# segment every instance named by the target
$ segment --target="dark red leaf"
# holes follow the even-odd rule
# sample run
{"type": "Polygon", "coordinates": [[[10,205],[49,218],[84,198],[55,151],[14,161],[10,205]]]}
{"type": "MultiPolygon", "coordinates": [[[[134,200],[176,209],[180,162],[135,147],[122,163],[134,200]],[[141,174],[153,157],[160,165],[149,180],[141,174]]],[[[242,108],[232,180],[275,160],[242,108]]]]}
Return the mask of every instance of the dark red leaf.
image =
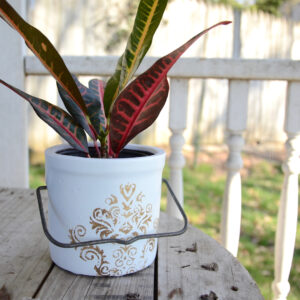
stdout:
{"type": "MultiPolygon", "coordinates": [[[[104,115],[103,108],[103,103],[104,85],[103,81],[97,79],[93,79],[89,81],[89,89],[81,83],[75,75],[72,75],[75,82],[85,103],[91,124],[89,127],[85,126],[84,128],[93,140],[96,140],[101,130],[105,132],[106,126],[106,119],[104,115]]],[[[69,105],[73,105],[72,100],[69,95],[62,87],[58,82],[57,84],[58,90],[61,97],[64,103],[68,110],[69,105]]],[[[85,117],[77,106],[76,115],[74,112],[72,115],[78,123],[81,123],[80,120],[85,117]]]]}
{"type": "MultiPolygon", "coordinates": [[[[92,118],[94,118],[95,122],[98,122],[104,132],[106,130],[107,122],[104,111],[104,101],[103,103],[104,97],[104,82],[101,80],[97,79],[93,79],[89,81],[89,89],[96,97],[98,103],[100,103],[100,108],[96,110],[93,109],[94,113],[92,118]]],[[[89,111],[90,104],[86,103],[88,111],[89,111]]]]}
{"type": "Polygon", "coordinates": [[[37,98],[26,93],[12,86],[0,79],[0,83],[6,86],[29,102],[39,117],[44,121],[50,126],[72,146],[80,151],[88,153],[88,146],[86,136],[83,128],[78,125],[69,114],[60,108],[44,100],[37,98]]]}
{"type": "Polygon", "coordinates": [[[155,90],[147,100],[145,103],[142,91],[142,86],[133,83],[121,93],[114,105],[111,115],[110,132],[109,130],[110,138],[110,144],[113,151],[114,155],[118,156],[119,153],[127,143],[139,133],[151,125],[155,121],[166,101],[169,89],[169,85],[166,77],[164,77],[155,90]]]}
{"type": "Polygon", "coordinates": [[[163,106],[167,96],[163,93],[168,89],[166,88],[167,82],[166,77],[168,72],[171,68],[185,51],[200,37],[216,26],[229,24],[229,21],[227,21],[218,23],[199,33],[183,45],[174,51],[160,59],[155,63],[145,72],[139,76],[122,91],[114,103],[111,114],[109,128],[110,152],[113,156],[117,156],[124,146],[138,133],[152,124],[163,106]],[[155,113],[152,114],[148,113],[146,118],[140,116],[147,112],[148,101],[151,101],[153,93],[155,96],[157,93],[164,96],[160,97],[156,97],[154,102],[152,104],[151,109],[155,109],[155,113]]]}

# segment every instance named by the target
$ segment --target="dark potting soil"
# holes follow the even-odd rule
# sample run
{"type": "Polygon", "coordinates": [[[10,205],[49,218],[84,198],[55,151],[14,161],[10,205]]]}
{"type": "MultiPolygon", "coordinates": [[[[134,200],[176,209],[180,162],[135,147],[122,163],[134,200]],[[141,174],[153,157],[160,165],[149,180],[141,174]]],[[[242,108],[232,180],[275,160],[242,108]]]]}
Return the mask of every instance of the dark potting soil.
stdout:
{"type": "MultiPolygon", "coordinates": [[[[153,155],[153,153],[147,151],[128,149],[123,149],[120,153],[118,158],[126,158],[141,157],[153,155]]],[[[68,148],[57,152],[58,153],[64,155],[82,157],[86,157],[86,155],[85,153],[78,150],[72,148],[68,148]]],[[[96,151],[94,147],[89,147],[89,151],[90,155],[94,158],[97,158],[97,154],[96,151]]]]}

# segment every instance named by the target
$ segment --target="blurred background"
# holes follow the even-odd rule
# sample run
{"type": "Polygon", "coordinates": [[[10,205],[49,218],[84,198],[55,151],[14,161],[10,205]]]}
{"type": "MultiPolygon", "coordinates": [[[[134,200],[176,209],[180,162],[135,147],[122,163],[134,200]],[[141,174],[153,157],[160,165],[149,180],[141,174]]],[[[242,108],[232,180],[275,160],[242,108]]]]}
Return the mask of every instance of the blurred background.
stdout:
{"type": "MultiPolygon", "coordinates": [[[[163,21],[156,34],[148,55],[159,57],[168,53],[205,28],[221,20],[233,20],[234,24],[222,31],[222,35],[216,30],[209,33],[183,55],[187,57],[212,58],[285,58],[300,59],[300,5],[295,1],[271,0],[261,0],[253,4],[246,2],[227,1],[171,0],[164,15],[163,21]]],[[[64,0],[30,0],[28,4],[28,14],[30,22],[44,33],[57,48],[62,55],[121,55],[124,48],[134,20],[138,0],[64,0]]],[[[185,147],[194,149],[206,145],[222,145],[224,141],[224,129],[228,86],[226,81],[209,79],[211,80],[190,80],[188,124],[184,134],[187,143],[185,147]]],[[[252,81],[249,96],[249,108],[248,129],[245,135],[247,145],[268,145],[281,147],[285,137],[283,131],[284,109],[285,82],[274,82],[252,81]]],[[[33,162],[43,161],[43,149],[56,143],[58,138],[56,134],[36,117],[30,109],[30,134],[29,141],[33,162]]],[[[167,104],[156,123],[139,138],[138,142],[160,145],[167,145],[170,134],[168,127],[168,105],[167,104]]],[[[44,76],[27,80],[27,90],[36,95],[56,103],[62,104],[57,95],[54,80],[44,76]]],[[[87,82],[87,77],[82,81],[87,82]]]]}

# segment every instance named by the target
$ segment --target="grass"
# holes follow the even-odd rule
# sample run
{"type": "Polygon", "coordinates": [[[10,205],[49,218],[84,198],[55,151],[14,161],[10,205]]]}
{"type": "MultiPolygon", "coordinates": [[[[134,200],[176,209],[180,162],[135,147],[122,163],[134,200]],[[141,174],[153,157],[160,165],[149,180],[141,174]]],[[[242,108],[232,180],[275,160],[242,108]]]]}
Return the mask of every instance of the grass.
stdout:
{"type": "Polygon", "coordinates": [[[40,186],[45,185],[45,176],[44,178],[45,169],[44,165],[41,164],[37,165],[31,165],[30,167],[29,178],[30,184],[29,182],[30,188],[35,189],[40,186]]]}
{"type": "MultiPolygon", "coordinates": [[[[242,173],[242,179],[243,183],[242,192],[243,199],[241,232],[238,258],[248,271],[257,283],[263,295],[267,300],[272,299],[271,292],[271,285],[274,277],[273,273],[274,265],[274,245],[277,217],[278,205],[283,177],[282,171],[279,163],[273,163],[258,159],[254,159],[249,156],[245,155],[244,159],[246,167],[242,173]]],[[[224,160],[211,156],[206,162],[202,162],[194,168],[189,167],[185,167],[183,172],[184,180],[185,208],[189,218],[190,223],[197,227],[207,234],[219,241],[220,229],[222,199],[224,190],[226,173],[224,169],[224,160]]],[[[300,287],[299,283],[300,273],[300,227],[298,223],[295,253],[289,281],[291,285],[291,290],[287,300],[293,300],[300,299],[300,287]]],[[[44,170],[43,166],[35,166],[31,168],[30,177],[31,181],[30,184],[33,189],[39,185],[44,185],[44,170]]],[[[162,201],[162,209],[166,208],[166,192],[164,189],[162,201]]],[[[164,177],[168,178],[169,170],[167,166],[164,171],[164,177]]]]}

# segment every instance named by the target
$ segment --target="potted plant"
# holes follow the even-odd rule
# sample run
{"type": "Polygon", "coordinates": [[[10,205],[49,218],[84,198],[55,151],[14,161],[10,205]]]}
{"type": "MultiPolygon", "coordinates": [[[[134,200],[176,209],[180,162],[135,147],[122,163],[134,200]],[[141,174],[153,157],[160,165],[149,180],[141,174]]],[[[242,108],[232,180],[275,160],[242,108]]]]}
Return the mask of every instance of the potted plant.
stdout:
{"type": "MultiPolygon", "coordinates": [[[[166,101],[169,89],[167,73],[184,52],[201,36],[214,27],[231,22],[221,22],[199,33],[179,48],[158,60],[145,72],[132,81],[134,73],[142,61],[151,44],[153,36],[161,20],[168,0],[141,0],[137,12],[135,22],[124,52],[119,60],[114,73],[106,83],[98,79],[92,79],[87,87],[81,84],[75,75],[71,74],[53,45],[42,33],[22,19],[7,1],[0,0],[0,16],[18,32],[35,55],[49,71],[56,81],[59,93],[68,112],[48,102],[25,93],[1,79],[0,83],[6,86],[29,102],[39,117],[49,125],[71,145],[56,146],[46,150],[46,180],[49,197],[48,213],[50,234],[59,242],[72,244],[97,239],[105,239],[110,238],[124,240],[143,234],[156,233],[160,208],[161,178],[166,154],[159,148],[133,145],[126,146],[135,136],[153,123],[166,101]],[[92,142],[88,143],[86,133],[92,142]]],[[[109,276],[125,275],[142,269],[150,265],[156,256],[157,240],[150,238],[137,241],[129,245],[122,245],[114,243],[100,245],[92,244],[66,250],[50,242],[50,253],[53,261],[59,266],[74,273],[90,275],[109,276]]]]}

